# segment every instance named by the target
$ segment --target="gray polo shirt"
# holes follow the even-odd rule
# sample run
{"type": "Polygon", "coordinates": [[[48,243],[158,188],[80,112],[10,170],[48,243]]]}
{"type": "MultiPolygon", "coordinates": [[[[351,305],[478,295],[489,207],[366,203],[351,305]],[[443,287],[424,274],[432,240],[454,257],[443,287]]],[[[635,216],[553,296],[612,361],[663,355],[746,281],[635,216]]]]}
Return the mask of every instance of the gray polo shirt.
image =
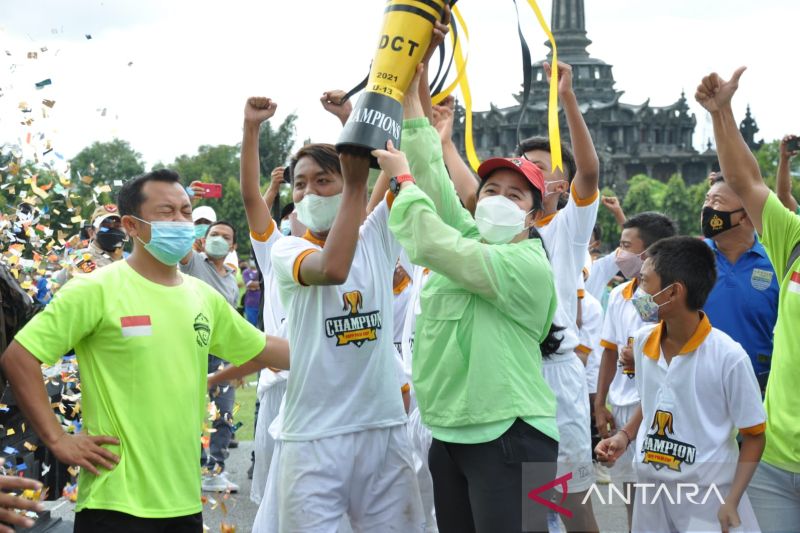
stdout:
{"type": "Polygon", "coordinates": [[[179,263],[180,271],[186,274],[204,281],[216,290],[236,309],[239,296],[239,290],[235,274],[235,270],[225,265],[227,275],[220,275],[211,261],[204,252],[194,252],[191,256],[189,262],[186,264],[179,263]]]}

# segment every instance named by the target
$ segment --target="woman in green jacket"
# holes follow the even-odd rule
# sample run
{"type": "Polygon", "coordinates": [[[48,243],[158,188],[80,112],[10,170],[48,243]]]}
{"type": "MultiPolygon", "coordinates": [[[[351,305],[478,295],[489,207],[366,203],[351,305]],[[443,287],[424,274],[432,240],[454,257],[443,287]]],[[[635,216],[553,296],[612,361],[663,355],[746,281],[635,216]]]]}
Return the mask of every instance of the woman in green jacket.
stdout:
{"type": "Polygon", "coordinates": [[[391,147],[373,152],[387,176],[392,176],[394,199],[388,224],[414,264],[429,268],[433,272],[422,293],[414,343],[413,382],[422,419],[434,436],[429,455],[438,527],[441,532],[491,532],[547,530],[547,507],[536,501],[550,499],[546,492],[529,498],[528,493],[555,478],[558,443],[555,397],[541,375],[541,358],[556,351],[560,341],[551,323],[557,305],[552,271],[540,238],[535,238],[534,221],[540,217],[544,187],[542,172],[526,159],[488,159],[478,170],[481,180],[475,219],[461,206],[445,168],[438,133],[422,115],[421,105],[408,101],[402,139],[408,157],[391,147]],[[424,181],[426,193],[415,185],[414,178],[424,181]]]}

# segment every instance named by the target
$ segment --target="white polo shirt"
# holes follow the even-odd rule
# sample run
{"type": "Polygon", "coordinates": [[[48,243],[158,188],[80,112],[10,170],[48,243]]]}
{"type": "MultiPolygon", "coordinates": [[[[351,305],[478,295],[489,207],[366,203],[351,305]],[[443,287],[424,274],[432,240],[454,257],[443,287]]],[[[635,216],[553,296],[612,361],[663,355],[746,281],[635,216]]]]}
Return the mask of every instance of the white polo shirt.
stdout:
{"type": "Polygon", "coordinates": [[[603,349],[600,345],[603,323],[603,311],[601,303],[588,291],[579,290],[579,298],[581,305],[582,326],[579,330],[579,339],[580,343],[577,350],[587,354],[587,362],[585,368],[588,392],[596,393],[597,379],[599,372],[599,365],[603,349]]]}
{"type": "Polygon", "coordinates": [[[755,435],[763,433],[766,427],[766,415],[762,404],[760,389],[747,353],[725,333],[712,327],[705,314],[694,334],[668,365],[660,348],[663,323],[647,326],[635,334],[634,354],[637,371],[636,382],[641,401],[643,420],[636,439],[635,462],[639,479],[648,479],[695,482],[706,485],[729,485],[733,480],[739,453],[735,437],[736,430],[755,435]]]}
{"type": "MultiPolygon", "coordinates": [[[[616,287],[611,293],[609,297],[600,343],[603,348],[614,350],[617,354],[626,346],[633,346],[635,333],[647,324],[643,321],[631,302],[633,298],[641,293],[638,287],[638,280],[634,279],[616,287]]],[[[623,372],[623,368],[618,365],[613,380],[610,385],[607,398],[610,404],[616,406],[625,406],[634,405],[640,401],[635,382],[635,372],[623,372]]]]}
{"type": "Polygon", "coordinates": [[[587,249],[596,220],[599,198],[599,191],[587,199],[579,199],[573,185],[567,206],[537,223],[537,229],[542,238],[554,274],[558,303],[553,323],[564,328],[562,341],[557,357],[561,355],[574,356],[574,351],[580,343],[577,325],[577,293],[579,281],[582,277],[582,273],[587,249]]]}
{"type": "Polygon", "coordinates": [[[403,328],[401,338],[401,351],[406,378],[410,381],[412,376],[412,371],[413,347],[416,323],[417,318],[421,312],[421,301],[420,297],[422,290],[430,275],[430,270],[414,265],[410,273],[412,278],[411,290],[405,316],[403,320],[403,328]]]}
{"type": "Polygon", "coordinates": [[[400,246],[388,228],[389,207],[384,200],[367,218],[361,228],[349,276],[343,285],[323,286],[303,286],[298,279],[300,264],[308,255],[321,252],[321,244],[297,237],[282,237],[273,247],[271,256],[281,300],[286,311],[288,335],[291,351],[291,372],[288,380],[281,438],[285,440],[311,440],[370,429],[404,424],[406,418],[398,385],[395,349],[393,342],[393,308],[392,277],[400,246]]]}

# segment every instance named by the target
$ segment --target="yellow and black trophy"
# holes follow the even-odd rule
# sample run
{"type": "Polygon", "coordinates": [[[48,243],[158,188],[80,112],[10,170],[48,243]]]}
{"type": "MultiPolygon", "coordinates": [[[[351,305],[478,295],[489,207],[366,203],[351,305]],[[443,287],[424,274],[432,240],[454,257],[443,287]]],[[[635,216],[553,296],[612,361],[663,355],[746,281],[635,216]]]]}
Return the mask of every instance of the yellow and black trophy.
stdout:
{"type": "Polygon", "coordinates": [[[435,21],[443,19],[445,7],[456,2],[450,0],[387,0],[382,30],[367,82],[366,89],[359,98],[341,134],[336,146],[339,152],[363,152],[385,147],[389,139],[399,148],[402,127],[404,95],[412,80],[416,67],[420,62],[429,46],[435,21]]]}

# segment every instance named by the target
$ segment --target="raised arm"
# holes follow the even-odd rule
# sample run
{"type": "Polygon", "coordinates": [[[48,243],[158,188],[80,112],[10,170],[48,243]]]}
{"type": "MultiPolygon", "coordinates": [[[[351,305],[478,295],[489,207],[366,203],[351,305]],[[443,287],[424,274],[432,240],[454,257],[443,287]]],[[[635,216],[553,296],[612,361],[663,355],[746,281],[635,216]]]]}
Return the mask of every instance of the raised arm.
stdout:
{"type": "Polygon", "coordinates": [[[777,171],[776,190],[777,195],[782,204],[792,212],[796,212],[798,208],[798,204],[792,193],[792,181],[790,172],[791,160],[797,153],[797,151],[790,151],[786,143],[797,138],[794,134],[785,137],[781,140],[780,147],[779,163],[777,171]]]}
{"type": "Polygon", "coordinates": [[[443,160],[461,202],[473,214],[477,203],[477,195],[479,183],[472,171],[459,153],[452,139],[455,99],[450,95],[439,105],[433,106],[433,125],[439,134],[442,146],[443,160]]]}
{"type": "Polygon", "coordinates": [[[266,97],[252,97],[247,100],[244,113],[244,121],[240,163],[240,180],[241,194],[250,231],[256,234],[265,234],[274,222],[271,217],[269,208],[260,191],[259,131],[261,123],[273,116],[277,108],[277,104],[266,97]]]}
{"type": "Polygon", "coordinates": [[[299,265],[299,280],[306,285],[338,285],[344,283],[349,275],[358,239],[362,216],[353,216],[353,213],[364,213],[370,158],[343,152],[340,157],[344,185],[342,193],[342,201],[338,212],[328,235],[324,249],[320,252],[307,255],[299,265]]]}
{"type": "MultiPolygon", "coordinates": [[[[559,61],[558,68],[559,81],[558,88],[559,97],[566,117],[576,164],[576,173],[573,181],[573,185],[579,198],[584,199],[592,198],[597,193],[599,185],[599,160],[588,128],[585,122],[572,86],[572,67],[559,61]]],[[[551,74],[551,66],[547,63],[542,64],[549,82],[551,74]]]]}
{"type": "Polygon", "coordinates": [[[342,125],[345,125],[352,111],[352,104],[349,100],[345,100],[346,93],[341,90],[333,90],[324,92],[320,99],[320,101],[324,109],[339,119],[342,125]]]}
{"type": "Polygon", "coordinates": [[[618,198],[614,196],[602,196],[601,201],[602,205],[610,211],[614,217],[617,224],[622,228],[627,219],[625,214],[621,206],[618,198]]]}
{"type": "Polygon", "coordinates": [[[284,183],[285,167],[277,167],[272,171],[270,184],[263,197],[263,199],[266,205],[268,212],[271,214],[274,203],[280,192],[280,186],[284,183]]]}
{"type": "Polygon", "coordinates": [[[762,215],[765,203],[770,192],[762,177],[756,160],[742,136],[735,120],[731,105],[732,97],[738,88],[739,80],[746,67],[739,67],[729,81],[725,81],[716,72],[704,77],[697,89],[696,100],[711,114],[720,166],[726,182],[741,199],[744,207],[757,232],[762,234],[762,215]]]}

